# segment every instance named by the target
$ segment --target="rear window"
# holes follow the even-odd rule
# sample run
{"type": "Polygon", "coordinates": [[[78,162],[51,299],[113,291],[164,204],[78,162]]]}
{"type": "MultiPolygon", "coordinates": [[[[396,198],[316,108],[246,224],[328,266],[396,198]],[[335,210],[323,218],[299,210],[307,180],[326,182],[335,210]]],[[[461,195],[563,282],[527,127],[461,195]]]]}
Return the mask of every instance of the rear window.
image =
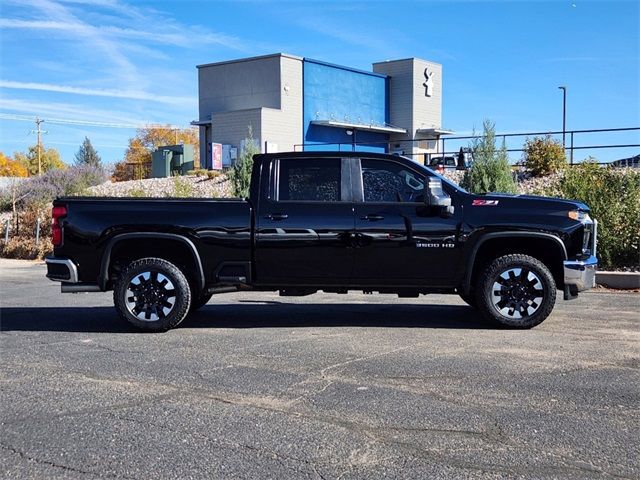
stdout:
{"type": "Polygon", "coordinates": [[[341,159],[317,159],[292,159],[280,160],[280,164],[278,180],[278,201],[285,201],[339,202],[341,198],[341,159]]]}

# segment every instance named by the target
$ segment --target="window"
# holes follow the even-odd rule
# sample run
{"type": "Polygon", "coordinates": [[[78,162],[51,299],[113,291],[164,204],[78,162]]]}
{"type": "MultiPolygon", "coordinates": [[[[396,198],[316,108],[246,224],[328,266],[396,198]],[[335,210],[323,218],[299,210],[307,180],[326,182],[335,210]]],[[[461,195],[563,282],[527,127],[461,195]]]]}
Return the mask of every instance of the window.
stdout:
{"type": "Polygon", "coordinates": [[[377,160],[361,160],[362,167],[364,198],[365,202],[424,202],[425,178],[413,171],[408,169],[402,165],[394,162],[377,160]]]}
{"type": "Polygon", "coordinates": [[[290,159],[280,160],[278,183],[278,201],[305,201],[328,202],[337,202],[341,200],[341,159],[326,159],[320,158],[318,159],[290,159]]]}

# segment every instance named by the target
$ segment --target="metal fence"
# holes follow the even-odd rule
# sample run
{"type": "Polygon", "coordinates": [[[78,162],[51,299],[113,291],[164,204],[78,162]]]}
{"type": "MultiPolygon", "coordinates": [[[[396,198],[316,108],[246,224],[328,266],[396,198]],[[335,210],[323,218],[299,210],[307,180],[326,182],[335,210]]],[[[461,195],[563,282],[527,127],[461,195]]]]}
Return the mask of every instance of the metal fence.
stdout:
{"type": "MultiPolygon", "coordinates": [[[[640,127],[626,127],[620,128],[556,131],[502,133],[496,134],[497,145],[501,146],[503,142],[509,155],[511,164],[521,160],[525,141],[530,138],[550,136],[564,145],[569,163],[572,165],[588,157],[595,157],[601,165],[627,157],[631,157],[640,153],[640,127]],[[519,157],[512,154],[520,153],[519,157]],[[599,137],[594,141],[593,136],[599,137]]],[[[437,143],[436,152],[415,154],[408,153],[404,154],[429,164],[431,157],[453,156],[458,154],[461,148],[469,148],[473,141],[482,137],[482,135],[470,135],[466,136],[448,136],[429,140],[437,143]]],[[[318,149],[324,146],[333,150],[346,151],[355,150],[359,147],[370,147],[385,148],[386,152],[396,150],[395,144],[404,145],[419,142],[424,142],[428,139],[419,140],[399,140],[391,142],[357,142],[353,141],[340,143],[306,143],[294,145],[294,150],[298,151],[310,148],[318,149]]]]}

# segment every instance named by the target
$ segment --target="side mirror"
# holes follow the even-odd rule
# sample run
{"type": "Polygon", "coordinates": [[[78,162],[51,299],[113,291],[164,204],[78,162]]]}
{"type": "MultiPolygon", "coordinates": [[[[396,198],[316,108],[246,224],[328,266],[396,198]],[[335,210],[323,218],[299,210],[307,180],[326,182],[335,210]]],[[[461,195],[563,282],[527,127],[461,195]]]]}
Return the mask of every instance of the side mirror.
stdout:
{"type": "Polygon", "coordinates": [[[435,207],[443,207],[441,208],[451,207],[451,197],[446,193],[442,187],[442,183],[440,179],[431,177],[428,181],[428,191],[425,197],[425,203],[430,206],[435,207]]]}

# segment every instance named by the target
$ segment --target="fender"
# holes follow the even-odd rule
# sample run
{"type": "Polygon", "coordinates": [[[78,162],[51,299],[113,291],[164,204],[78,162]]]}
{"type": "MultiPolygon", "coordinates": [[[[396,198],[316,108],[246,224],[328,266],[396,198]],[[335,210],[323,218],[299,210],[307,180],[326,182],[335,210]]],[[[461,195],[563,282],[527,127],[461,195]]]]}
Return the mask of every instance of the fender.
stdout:
{"type": "Polygon", "coordinates": [[[186,245],[191,252],[198,271],[198,284],[200,289],[204,289],[205,283],[205,277],[201,259],[195,244],[189,239],[181,235],[169,233],[143,232],[127,233],[117,235],[112,238],[107,245],[104,252],[101,263],[100,275],[98,281],[102,291],[106,290],[108,278],[108,270],[111,259],[111,253],[114,246],[121,241],[131,239],[142,239],[155,238],[168,239],[178,241],[186,245]]]}
{"type": "Polygon", "coordinates": [[[469,294],[471,286],[471,276],[477,253],[482,244],[489,240],[497,238],[512,238],[521,237],[546,239],[556,243],[557,247],[559,247],[561,251],[563,261],[567,259],[566,247],[560,238],[555,235],[549,233],[539,232],[511,231],[507,231],[503,232],[498,232],[488,233],[481,236],[475,244],[467,260],[464,280],[463,285],[463,290],[465,294],[469,294]]]}

